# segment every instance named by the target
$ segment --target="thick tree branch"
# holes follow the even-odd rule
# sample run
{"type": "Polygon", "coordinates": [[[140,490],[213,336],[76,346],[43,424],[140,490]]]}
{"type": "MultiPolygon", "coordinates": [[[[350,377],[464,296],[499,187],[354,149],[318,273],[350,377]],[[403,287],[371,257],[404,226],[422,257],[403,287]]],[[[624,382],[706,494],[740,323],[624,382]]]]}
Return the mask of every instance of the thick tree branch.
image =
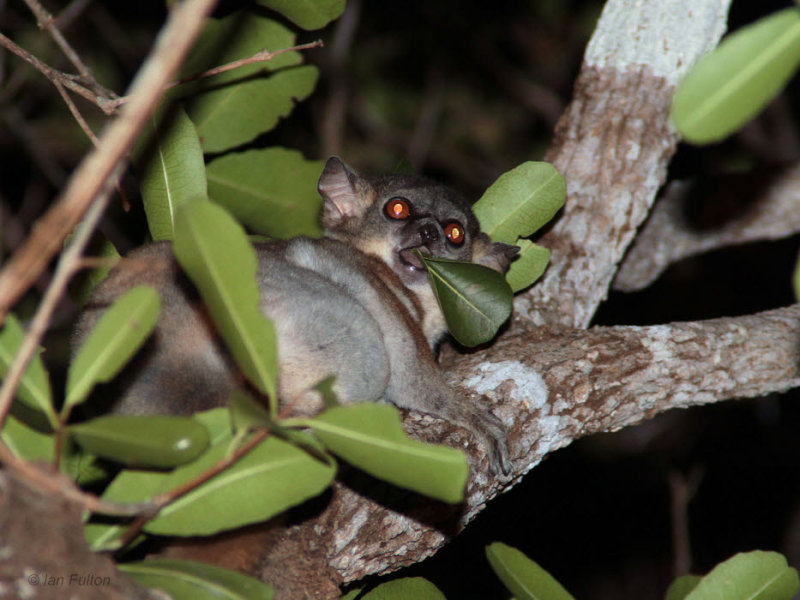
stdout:
{"type": "MultiPolygon", "coordinates": [[[[418,562],[436,551],[447,539],[466,525],[494,496],[506,489],[550,453],[587,434],[617,430],[640,422],[667,410],[783,391],[800,385],[800,304],[742,317],[644,327],[599,327],[586,330],[558,327],[521,327],[499,340],[489,351],[459,357],[449,370],[450,381],[466,392],[487,395],[495,413],[508,425],[515,472],[511,479],[501,482],[489,476],[477,447],[468,446],[473,462],[482,465],[473,475],[463,507],[439,505],[397,490],[385,491],[379,483],[350,480],[350,487],[337,486],[332,501],[319,516],[289,530],[282,541],[274,546],[262,573],[278,579],[305,592],[310,588],[299,585],[310,569],[334,586],[339,580],[352,581],[369,574],[388,572],[418,562]],[[294,575],[284,559],[288,552],[302,552],[310,565],[294,575]]],[[[418,437],[464,447],[469,439],[464,431],[428,416],[415,413],[407,415],[404,425],[418,437]]]]}
{"type": "Polygon", "coordinates": [[[729,186],[716,190],[712,197],[703,197],[704,203],[720,216],[717,223],[705,224],[692,224],[687,217],[686,202],[691,202],[695,195],[694,185],[689,182],[676,182],[670,186],[662,199],[656,204],[650,217],[626,256],[614,282],[614,288],[623,291],[634,291],[647,287],[671,264],[684,258],[723,247],[758,240],[778,239],[792,235],[800,231],[800,169],[800,164],[780,173],[760,176],[756,183],[761,189],[746,197],[747,205],[734,206],[730,202],[738,197],[731,188],[741,191],[754,183],[735,177],[728,178],[729,186]]]}
{"type": "Polygon", "coordinates": [[[516,313],[539,324],[556,323],[585,328],[605,295],[622,257],[647,214],[662,183],[678,138],[667,123],[673,88],[698,57],[715,46],[723,32],[729,0],[647,2],[642,0],[610,0],[606,5],[586,53],[572,102],[559,122],[548,158],[567,179],[567,201],[562,217],[540,242],[552,250],[551,265],[543,280],[515,302],[516,313]]]}
{"type": "MultiPolygon", "coordinates": [[[[31,486],[27,479],[3,470],[0,474],[0,529],[2,533],[3,557],[0,561],[0,600],[61,600],[65,598],[80,598],[84,600],[155,600],[165,598],[162,594],[141,587],[119,573],[110,557],[90,551],[84,540],[80,507],[61,495],[46,492],[31,486]]],[[[64,487],[73,485],[72,481],[62,474],[64,487]]]]}

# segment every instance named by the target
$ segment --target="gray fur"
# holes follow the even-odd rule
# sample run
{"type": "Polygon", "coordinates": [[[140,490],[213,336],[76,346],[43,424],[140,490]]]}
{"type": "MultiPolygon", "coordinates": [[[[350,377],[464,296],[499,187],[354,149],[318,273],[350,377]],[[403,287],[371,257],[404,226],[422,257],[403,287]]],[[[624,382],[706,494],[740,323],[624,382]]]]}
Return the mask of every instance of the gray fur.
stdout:
{"type": "MultiPolygon", "coordinates": [[[[337,158],[330,158],[320,179],[319,189],[324,201],[323,218],[327,237],[317,240],[303,238],[254,244],[258,262],[257,279],[261,295],[261,309],[276,325],[279,356],[279,394],[281,403],[304,415],[320,410],[319,395],[309,390],[327,375],[335,376],[334,389],[342,403],[382,400],[439,416],[470,430],[485,444],[493,471],[508,471],[508,457],[503,426],[484,406],[459,401],[446,384],[431,351],[445,333],[444,321],[424,271],[407,261],[409,247],[420,247],[436,257],[480,261],[502,271],[506,269],[513,247],[488,242],[465,200],[448,188],[416,176],[389,176],[371,180],[358,175],[337,158]],[[410,219],[390,219],[383,210],[387,200],[401,196],[414,208],[410,219]],[[464,243],[456,247],[445,238],[443,227],[456,220],[467,233],[464,243]]],[[[168,243],[155,243],[134,251],[98,287],[76,326],[75,345],[79,344],[112,300],[134,285],[145,282],[155,286],[163,296],[162,314],[151,339],[116,384],[102,395],[116,399],[107,409],[123,413],[187,413],[224,404],[232,391],[244,383],[223,346],[191,283],[179,270],[168,243]]]]}

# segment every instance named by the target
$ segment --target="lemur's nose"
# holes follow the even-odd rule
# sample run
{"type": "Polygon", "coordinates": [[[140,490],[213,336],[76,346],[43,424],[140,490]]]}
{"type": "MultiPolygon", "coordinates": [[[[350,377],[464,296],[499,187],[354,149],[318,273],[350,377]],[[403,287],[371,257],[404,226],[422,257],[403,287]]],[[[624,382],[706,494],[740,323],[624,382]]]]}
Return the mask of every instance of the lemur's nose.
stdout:
{"type": "Polygon", "coordinates": [[[437,228],[434,224],[430,223],[426,223],[420,227],[419,232],[423,244],[427,244],[429,243],[438,241],[439,237],[439,232],[437,228]]]}

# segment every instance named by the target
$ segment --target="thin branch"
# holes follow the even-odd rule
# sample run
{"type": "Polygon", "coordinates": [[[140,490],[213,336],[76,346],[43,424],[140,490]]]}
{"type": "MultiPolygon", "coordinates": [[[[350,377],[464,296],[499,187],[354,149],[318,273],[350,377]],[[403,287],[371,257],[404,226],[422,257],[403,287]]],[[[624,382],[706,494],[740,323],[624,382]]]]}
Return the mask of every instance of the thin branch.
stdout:
{"type": "Polygon", "coordinates": [[[120,542],[123,548],[136,537],[147,522],[156,516],[158,512],[174,501],[192,491],[212,478],[230,467],[244,457],[272,433],[267,429],[262,429],[254,434],[249,440],[237,448],[230,456],[226,456],[208,469],[190,480],[165,493],[160,495],[152,500],[152,508],[148,513],[140,515],[128,528],[120,538],[120,542]]]}
{"type": "Polygon", "coordinates": [[[14,104],[3,107],[2,118],[8,128],[19,140],[32,161],[37,167],[47,182],[56,189],[62,187],[67,178],[67,173],[51,154],[41,138],[14,104]]]}
{"type": "Polygon", "coordinates": [[[17,389],[30,362],[35,354],[48,327],[53,312],[77,266],[86,245],[107,204],[108,192],[100,195],[88,211],[82,227],[79,228],[70,245],[62,254],[53,278],[44,295],[31,322],[29,329],[16,354],[0,387],[0,430],[2,430],[17,389]]]}
{"type": "Polygon", "coordinates": [[[142,127],[150,117],[167,84],[172,77],[199,33],[205,18],[214,6],[216,0],[186,0],[175,7],[156,42],[154,49],[132,84],[130,100],[120,115],[106,130],[101,140],[101,145],[88,155],[74,173],[67,188],[55,205],[39,220],[23,246],[0,272],[0,321],[4,321],[9,310],[31,285],[60,248],[64,238],[74,227],[107,181],[118,173],[119,165],[123,162],[142,127]]]}
{"type": "Polygon", "coordinates": [[[274,51],[262,50],[249,57],[241,59],[198,73],[185,77],[168,85],[166,89],[170,89],[179,85],[200,79],[207,78],[245,66],[256,63],[268,61],[288,52],[305,50],[315,48],[323,47],[322,39],[274,51]]]}
{"type": "Polygon", "coordinates": [[[74,20],[83,14],[85,10],[93,0],[74,0],[59,13],[55,19],[55,24],[60,28],[66,29],[70,27],[74,20]]]}
{"type": "Polygon", "coordinates": [[[37,0],[25,0],[26,4],[37,19],[38,28],[48,31],[52,38],[76,69],[85,82],[93,86],[97,86],[97,83],[91,71],[74,50],[67,41],[57,26],[53,17],[37,0]]]}
{"type": "Polygon", "coordinates": [[[343,130],[346,122],[348,99],[348,77],[345,70],[360,19],[362,4],[362,0],[353,0],[348,2],[345,11],[337,22],[335,27],[330,51],[323,66],[326,76],[328,90],[328,97],[324,105],[319,134],[324,155],[331,155],[340,153],[342,149],[343,130]]]}
{"type": "Polygon", "coordinates": [[[6,468],[13,470],[28,483],[47,493],[55,493],[91,512],[112,516],[126,517],[135,516],[153,511],[153,506],[151,502],[136,504],[119,504],[105,501],[92,494],[80,490],[73,481],[57,472],[43,471],[30,462],[21,459],[14,455],[4,442],[0,439],[0,460],[6,468]]]}
{"type": "Polygon", "coordinates": [[[83,85],[79,83],[71,76],[51,67],[1,33],[0,34],[0,46],[4,47],[39,70],[46,78],[53,82],[57,81],[67,88],[96,105],[107,115],[113,114],[117,109],[116,103],[114,99],[101,96],[88,89],[83,85]]]}
{"type": "MultiPolygon", "coordinates": [[[[670,265],[684,258],[720,248],[757,240],[772,240],[787,237],[800,231],[800,167],[799,163],[789,169],[771,177],[763,174],[757,177],[758,189],[755,197],[748,195],[746,206],[735,206],[730,203],[736,197],[723,185],[719,193],[702,198],[706,206],[720,205],[724,207],[719,213],[725,215],[725,222],[701,227],[694,227],[687,221],[685,207],[692,199],[693,185],[689,182],[674,182],[667,189],[623,261],[614,283],[615,290],[634,291],[647,287],[670,265]]],[[[740,177],[731,176],[727,183],[738,191],[749,184],[740,177]]]]}
{"type": "Polygon", "coordinates": [[[53,83],[75,119],[84,132],[91,141],[95,147],[99,146],[100,141],[90,127],[62,85],[59,81],[54,80],[53,83]]]}

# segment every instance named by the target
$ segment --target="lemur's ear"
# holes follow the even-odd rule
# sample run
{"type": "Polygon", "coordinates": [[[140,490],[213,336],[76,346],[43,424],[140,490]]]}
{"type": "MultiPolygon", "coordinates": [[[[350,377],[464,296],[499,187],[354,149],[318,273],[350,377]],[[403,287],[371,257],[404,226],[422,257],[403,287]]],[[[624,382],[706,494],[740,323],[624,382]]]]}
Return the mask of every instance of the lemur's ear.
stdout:
{"type": "Polygon", "coordinates": [[[474,239],[472,246],[473,255],[472,262],[486,266],[502,273],[506,272],[511,261],[521,249],[517,246],[499,242],[491,242],[489,237],[482,233],[474,239]]]}
{"type": "Polygon", "coordinates": [[[369,184],[339,158],[334,156],[328,159],[318,182],[318,190],[324,201],[323,208],[323,226],[327,229],[334,229],[347,219],[361,217],[369,207],[369,184]]]}

